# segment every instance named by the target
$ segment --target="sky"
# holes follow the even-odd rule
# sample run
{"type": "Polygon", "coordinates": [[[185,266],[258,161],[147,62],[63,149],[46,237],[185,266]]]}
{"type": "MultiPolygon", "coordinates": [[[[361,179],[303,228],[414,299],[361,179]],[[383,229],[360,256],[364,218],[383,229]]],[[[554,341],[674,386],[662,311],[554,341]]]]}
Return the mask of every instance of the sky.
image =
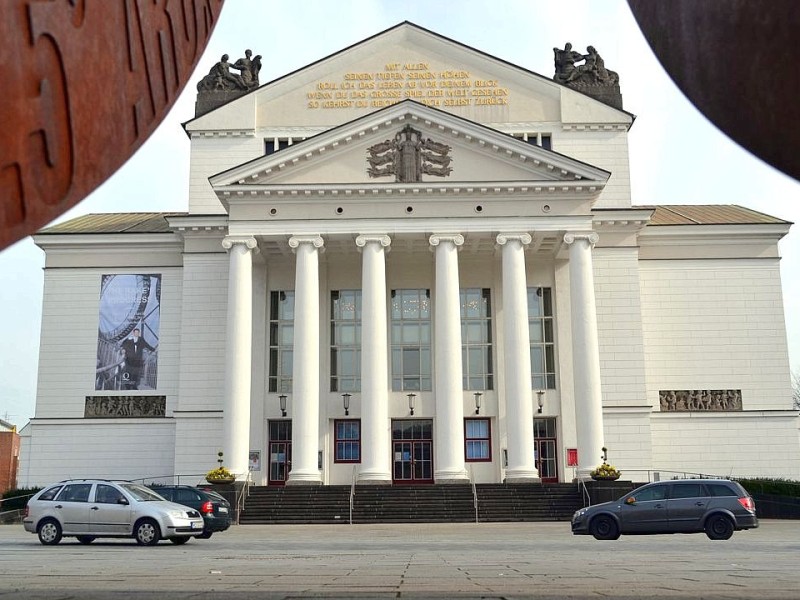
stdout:
{"type": "MultiPolygon", "coordinates": [[[[187,211],[189,158],[189,141],[180,125],[193,117],[196,84],[225,52],[236,58],[248,48],[263,56],[260,83],[264,84],[406,20],[549,78],[553,73],[553,49],[570,41],[579,52],[592,44],[604,58],[606,67],[619,73],[624,108],[637,116],[629,135],[632,204],[737,204],[793,222],[800,222],[800,183],[770,167],[731,141],[692,106],[659,65],[624,0],[574,0],[568,4],[543,0],[226,0],[217,26],[194,74],[166,118],[147,142],[112,177],[58,221],[89,213],[187,211]]],[[[28,237],[0,253],[0,306],[6,316],[0,331],[0,417],[21,427],[34,415],[42,300],[44,255],[28,237]]],[[[800,371],[800,228],[798,224],[779,244],[790,362],[794,371],[800,371]]]]}

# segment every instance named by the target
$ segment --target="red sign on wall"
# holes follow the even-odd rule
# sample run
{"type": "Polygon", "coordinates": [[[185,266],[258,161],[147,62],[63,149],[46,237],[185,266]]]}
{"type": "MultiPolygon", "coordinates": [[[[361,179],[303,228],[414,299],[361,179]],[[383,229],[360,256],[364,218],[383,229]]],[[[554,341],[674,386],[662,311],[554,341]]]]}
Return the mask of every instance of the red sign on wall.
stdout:
{"type": "Polygon", "coordinates": [[[577,448],[566,448],[567,466],[570,467],[578,467],[578,453],[577,448]]]}

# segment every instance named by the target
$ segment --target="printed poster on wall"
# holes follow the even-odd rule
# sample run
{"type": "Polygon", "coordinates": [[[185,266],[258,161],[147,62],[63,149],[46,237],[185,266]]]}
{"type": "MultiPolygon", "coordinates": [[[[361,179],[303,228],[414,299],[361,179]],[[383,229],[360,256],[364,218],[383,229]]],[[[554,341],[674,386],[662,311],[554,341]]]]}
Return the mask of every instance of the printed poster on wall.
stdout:
{"type": "Polygon", "coordinates": [[[96,379],[95,390],[157,390],[161,279],[161,274],[136,275],[128,274],[111,274],[101,276],[96,379]]]}

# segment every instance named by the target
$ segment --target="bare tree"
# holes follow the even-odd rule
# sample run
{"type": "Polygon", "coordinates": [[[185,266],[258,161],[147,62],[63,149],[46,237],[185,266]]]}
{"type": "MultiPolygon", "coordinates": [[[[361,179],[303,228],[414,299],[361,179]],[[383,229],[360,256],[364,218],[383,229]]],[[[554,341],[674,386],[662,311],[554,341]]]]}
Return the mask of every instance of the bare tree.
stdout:
{"type": "Polygon", "coordinates": [[[791,374],[792,392],[793,408],[800,411],[800,370],[794,370],[791,374]]]}

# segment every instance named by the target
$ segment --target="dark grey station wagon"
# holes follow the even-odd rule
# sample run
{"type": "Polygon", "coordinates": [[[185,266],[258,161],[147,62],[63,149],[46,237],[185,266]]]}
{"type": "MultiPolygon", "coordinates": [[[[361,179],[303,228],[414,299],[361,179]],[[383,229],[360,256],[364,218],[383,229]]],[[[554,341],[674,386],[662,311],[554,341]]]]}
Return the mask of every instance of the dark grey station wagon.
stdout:
{"type": "Polygon", "coordinates": [[[600,540],[616,540],[622,534],[693,533],[705,532],[710,539],[717,540],[729,539],[735,531],[758,527],[754,500],[738,482],[716,479],[691,479],[658,482],[645,485],[634,490],[615,501],[595,505],[576,511],[572,519],[572,532],[577,535],[589,534],[600,540]]]}

